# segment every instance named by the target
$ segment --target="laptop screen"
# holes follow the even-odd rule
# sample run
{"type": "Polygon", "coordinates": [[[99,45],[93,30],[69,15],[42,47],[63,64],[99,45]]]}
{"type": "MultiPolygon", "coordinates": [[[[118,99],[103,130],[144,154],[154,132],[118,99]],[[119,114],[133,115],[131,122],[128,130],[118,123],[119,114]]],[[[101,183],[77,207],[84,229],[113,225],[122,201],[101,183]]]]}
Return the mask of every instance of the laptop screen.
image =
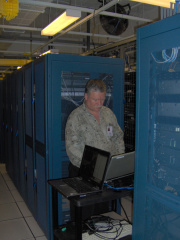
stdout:
{"type": "Polygon", "coordinates": [[[100,188],[102,188],[103,184],[104,184],[104,180],[108,164],[109,159],[110,157],[110,153],[87,145],[85,145],[81,164],[80,169],[80,174],[79,174],[83,179],[83,180],[87,181],[100,188]]]}
{"type": "Polygon", "coordinates": [[[115,179],[116,178],[121,178],[130,175],[134,174],[134,166],[135,152],[133,151],[134,152],[125,153],[117,155],[112,156],[109,163],[106,175],[105,180],[115,179]]]}

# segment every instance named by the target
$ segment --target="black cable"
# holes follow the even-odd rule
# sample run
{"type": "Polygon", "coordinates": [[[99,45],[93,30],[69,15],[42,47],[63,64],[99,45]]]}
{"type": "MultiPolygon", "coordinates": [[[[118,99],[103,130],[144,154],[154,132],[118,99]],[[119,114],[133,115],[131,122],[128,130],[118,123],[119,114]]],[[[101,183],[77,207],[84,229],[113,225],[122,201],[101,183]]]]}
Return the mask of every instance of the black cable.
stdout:
{"type": "Polygon", "coordinates": [[[125,210],[119,198],[120,207],[121,206],[125,215],[127,219],[127,222],[132,225],[132,223],[129,219],[125,210]]]}
{"type": "Polygon", "coordinates": [[[117,240],[121,234],[123,230],[123,225],[122,225],[120,220],[116,220],[109,217],[104,216],[102,215],[98,215],[100,216],[95,216],[90,219],[85,221],[85,225],[87,226],[90,231],[89,235],[91,233],[98,237],[102,239],[111,240],[117,240]],[[109,234],[114,234],[114,236],[113,237],[109,237],[107,236],[109,232],[109,234]],[[101,227],[101,222],[102,224],[106,223],[106,225],[104,226],[102,225],[101,227]],[[105,236],[103,236],[103,233],[106,233],[107,235],[105,236]]]}

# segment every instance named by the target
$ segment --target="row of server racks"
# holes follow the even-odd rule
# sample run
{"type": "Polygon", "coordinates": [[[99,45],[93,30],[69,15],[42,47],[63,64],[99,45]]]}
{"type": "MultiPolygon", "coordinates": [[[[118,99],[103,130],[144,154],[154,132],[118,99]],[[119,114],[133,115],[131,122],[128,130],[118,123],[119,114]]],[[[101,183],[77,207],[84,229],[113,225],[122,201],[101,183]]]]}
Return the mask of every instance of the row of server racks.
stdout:
{"type": "MultiPolygon", "coordinates": [[[[0,122],[1,126],[0,131],[1,136],[0,146],[1,162],[5,162],[7,171],[18,190],[35,218],[49,240],[53,238],[52,228],[51,187],[47,184],[47,180],[67,177],[69,160],[66,154],[65,145],[65,125],[70,112],[78,106],[83,103],[84,90],[86,82],[91,78],[98,78],[103,79],[107,87],[107,95],[105,105],[111,108],[114,112],[122,129],[123,129],[123,107],[124,79],[124,63],[122,59],[112,59],[99,57],[67,55],[61,54],[48,54],[30,63],[7,77],[0,85],[0,107],[1,115],[0,122]]],[[[69,202],[59,194],[58,198],[60,209],[58,214],[59,224],[64,223],[70,219],[69,202]]]]}

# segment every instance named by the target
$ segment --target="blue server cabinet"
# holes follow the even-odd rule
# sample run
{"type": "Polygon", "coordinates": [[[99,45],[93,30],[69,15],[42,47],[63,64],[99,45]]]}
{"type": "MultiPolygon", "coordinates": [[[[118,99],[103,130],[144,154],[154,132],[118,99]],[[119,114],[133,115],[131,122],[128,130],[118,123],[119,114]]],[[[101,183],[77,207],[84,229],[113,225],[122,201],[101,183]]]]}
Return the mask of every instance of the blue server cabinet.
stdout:
{"type": "Polygon", "coordinates": [[[4,109],[3,94],[3,81],[0,81],[0,163],[4,163],[4,138],[3,140],[4,136],[4,109]]]}
{"type": "Polygon", "coordinates": [[[12,76],[8,75],[6,83],[6,100],[5,105],[6,112],[5,127],[5,151],[6,165],[9,172],[10,177],[13,179],[14,173],[13,153],[12,148],[13,148],[12,127],[12,121],[13,123],[12,114],[12,82],[11,77],[12,76]],[[11,148],[11,152],[10,150],[11,148]]]}
{"type": "Polygon", "coordinates": [[[17,185],[20,193],[25,200],[27,194],[27,192],[26,194],[27,188],[26,183],[27,177],[25,165],[25,145],[24,116],[24,82],[23,78],[24,74],[22,69],[16,72],[16,100],[17,116],[16,114],[17,120],[17,128],[16,133],[17,143],[17,164],[18,170],[17,168],[18,181],[17,185]]]}
{"type": "Polygon", "coordinates": [[[51,166],[51,161],[48,157],[49,148],[47,142],[51,142],[49,135],[51,131],[48,125],[48,122],[51,117],[46,115],[48,103],[48,97],[46,92],[47,90],[47,68],[44,60],[41,59],[34,62],[33,76],[34,94],[34,142],[35,146],[34,159],[34,164],[35,174],[34,178],[36,187],[36,217],[37,221],[41,224],[42,229],[46,229],[45,230],[46,235],[48,235],[48,204],[47,205],[49,193],[47,190],[47,182],[48,178],[47,175],[49,167],[49,163],[51,166]]]}
{"type": "Polygon", "coordinates": [[[137,30],[137,73],[136,134],[135,181],[134,205],[133,228],[133,240],[161,240],[176,240],[180,238],[180,137],[180,55],[179,51],[180,47],[180,14],[174,16],[152,24],[137,30]]]}
{"type": "Polygon", "coordinates": [[[9,165],[7,164],[9,164],[8,157],[8,131],[9,127],[8,124],[9,126],[7,119],[9,115],[10,117],[8,106],[8,101],[9,91],[8,86],[9,76],[7,76],[6,79],[6,81],[4,81],[4,86],[3,90],[4,94],[3,98],[4,110],[3,123],[4,143],[4,161],[6,164],[6,169],[9,165]]]}
{"type": "Polygon", "coordinates": [[[34,189],[35,185],[35,176],[34,155],[34,95],[33,74],[33,63],[31,63],[24,67],[24,122],[25,144],[25,154],[24,152],[25,159],[25,163],[26,185],[26,201],[33,215],[35,215],[36,211],[35,206],[35,194],[34,189]]]}
{"type": "MultiPolygon", "coordinates": [[[[16,134],[11,138],[14,149],[13,163],[7,150],[7,159],[8,171],[10,174],[14,163],[20,168],[12,175],[12,178],[35,218],[46,235],[48,239],[52,239],[52,211],[51,206],[52,202],[51,195],[51,188],[47,182],[50,179],[54,179],[68,176],[68,167],[69,161],[65,149],[65,129],[66,121],[71,111],[79,105],[83,103],[84,90],[86,82],[91,78],[100,78],[104,80],[107,86],[107,96],[105,104],[113,110],[122,129],[123,129],[123,113],[124,79],[124,63],[122,59],[114,59],[98,57],[81,56],[58,54],[50,54],[40,58],[25,66],[15,74],[16,78],[16,92],[13,96],[15,99],[16,104],[12,104],[12,111],[8,112],[8,105],[6,109],[7,114],[12,114],[14,122],[13,125],[16,134]]],[[[59,223],[64,223],[70,219],[68,200],[59,195],[59,223]]],[[[10,96],[10,89],[7,89],[7,104],[10,96]]],[[[10,80],[6,79],[7,87],[10,80]]],[[[11,117],[7,116],[8,122],[11,117]]],[[[10,141],[8,137],[6,141],[10,141]]]]}
{"type": "Polygon", "coordinates": [[[19,183],[19,169],[18,152],[18,148],[17,131],[17,120],[18,122],[17,113],[17,100],[16,81],[16,79],[17,81],[15,73],[11,78],[11,90],[12,88],[11,95],[11,109],[12,117],[11,115],[12,127],[11,131],[12,145],[12,159],[13,165],[12,178],[13,178],[16,185],[20,184],[19,183]],[[13,170],[16,169],[16,171],[13,170]]]}
{"type": "MultiPolygon", "coordinates": [[[[65,149],[65,129],[66,121],[71,111],[83,102],[84,88],[87,81],[91,78],[100,78],[105,81],[108,89],[106,104],[114,111],[117,117],[119,124],[123,129],[123,98],[124,76],[124,65],[123,60],[94,57],[88,57],[69,55],[46,55],[45,57],[34,62],[35,98],[35,117],[35,136],[36,165],[39,170],[37,168],[37,188],[40,183],[43,187],[43,191],[47,194],[47,201],[44,203],[47,204],[47,209],[51,209],[50,188],[38,181],[38,177],[41,167],[46,170],[42,178],[50,179],[68,176],[68,158],[65,149]],[[45,150],[48,150],[48,154],[43,154],[45,150]],[[38,107],[36,113],[36,106],[38,107]]],[[[69,213],[68,201],[60,196],[59,197],[59,203],[62,207],[59,213],[59,223],[67,222],[70,218],[69,213]]],[[[48,211],[49,215],[48,221],[49,229],[52,229],[52,219],[51,212],[48,211]]],[[[37,197],[37,205],[39,197],[39,204],[42,197],[40,193],[37,197]]],[[[48,236],[52,237],[52,233],[48,236]]],[[[40,214],[38,218],[42,217],[40,214]]]]}

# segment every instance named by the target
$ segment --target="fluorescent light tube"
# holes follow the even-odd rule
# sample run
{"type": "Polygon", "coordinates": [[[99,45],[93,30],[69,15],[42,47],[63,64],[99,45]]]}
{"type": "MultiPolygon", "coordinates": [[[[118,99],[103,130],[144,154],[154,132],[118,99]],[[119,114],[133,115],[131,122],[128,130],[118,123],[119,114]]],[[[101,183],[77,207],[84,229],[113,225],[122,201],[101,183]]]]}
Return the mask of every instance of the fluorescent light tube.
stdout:
{"type": "Polygon", "coordinates": [[[63,29],[65,28],[74,22],[81,17],[81,11],[69,9],[68,9],[63,13],[47,26],[41,31],[41,35],[52,36],[59,32],[63,29]]]}
{"type": "Polygon", "coordinates": [[[169,8],[171,7],[171,3],[175,3],[175,0],[130,0],[132,1],[139,2],[147,4],[154,5],[162,7],[169,8]]]}
{"type": "Polygon", "coordinates": [[[59,52],[59,50],[57,49],[52,49],[48,50],[45,52],[39,55],[40,56],[42,56],[50,53],[51,54],[58,54],[59,52]]]}

